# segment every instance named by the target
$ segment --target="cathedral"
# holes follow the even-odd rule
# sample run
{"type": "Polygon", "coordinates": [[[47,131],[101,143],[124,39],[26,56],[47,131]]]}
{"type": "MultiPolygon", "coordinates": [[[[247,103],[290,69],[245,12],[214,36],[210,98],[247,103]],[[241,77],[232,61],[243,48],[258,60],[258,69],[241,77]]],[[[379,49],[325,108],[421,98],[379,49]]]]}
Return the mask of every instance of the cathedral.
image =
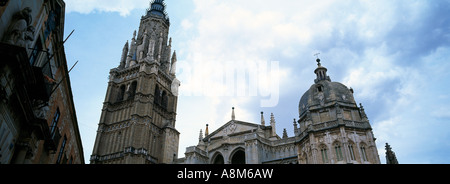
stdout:
{"type": "Polygon", "coordinates": [[[261,122],[255,123],[237,120],[232,109],[231,120],[210,134],[207,124],[204,133],[200,131],[197,145],[188,147],[183,158],[178,158],[179,133],[175,127],[179,81],[176,77],[176,53],[171,51],[172,38],[168,38],[170,23],[163,0],[153,0],[146,14],[142,16],[139,31],[135,32],[130,42],[125,44],[119,66],[110,70],[109,81],[93,151],[90,160],[92,164],[255,164],[379,164],[380,161],[374,137],[370,123],[362,105],[357,106],[353,94],[353,90],[338,82],[333,82],[327,74],[327,68],[322,66],[320,59],[317,59],[318,66],[315,70],[316,78],[311,86],[299,100],[299,120],[293,119],[294,137],[288,137],[285,130],[281,138],[276,132],[276,118],[272,113],[267,124],[261,111],[261,122]]]}
{"type": "Polygon", "coordinates": [[[138,33],[135,31],[130,42],[125,43],[119,67],[110,70],[109,81],[92,155],[90,159],[91,164],[152,164],[171,163],[177,158],[179,139],[179,133],[175,128],[177,100],[177,93],[180,83],[175,74],[177,60],[175,51],[171,52],[171,38],[167,38],[169,34],[170,20],[165,10],[164,0],[154,0],[147,11],[146,15],[142,16],[138,33]]]}
{"type": "Polygon", "coordinates": [[[205,137],[200,133],[198,145],[186,148],[185,158],[178,159],[177,162],[185,164],[380,164],[380,161],[372,129],[367,116],[362,105],[358,107],[354,99],[353,90],[338,82],[332,82],[327,73],[327,69],[321,65],[321,61],[317,58],[318,66],[314,72],[317,76],[309,90],[304,93],[299,102],[299,119],[293,121],[294,131],[294,137],[288,137],[285,129],[282,138],[276,134],[276,123],[274,115],[270,114],[270,123],[266,125],[263,112],[261,112],[261,120],[259,124],[236,120],[233,109],[230,121],[210,134],[207,126],[205,130],[205,137]]]}

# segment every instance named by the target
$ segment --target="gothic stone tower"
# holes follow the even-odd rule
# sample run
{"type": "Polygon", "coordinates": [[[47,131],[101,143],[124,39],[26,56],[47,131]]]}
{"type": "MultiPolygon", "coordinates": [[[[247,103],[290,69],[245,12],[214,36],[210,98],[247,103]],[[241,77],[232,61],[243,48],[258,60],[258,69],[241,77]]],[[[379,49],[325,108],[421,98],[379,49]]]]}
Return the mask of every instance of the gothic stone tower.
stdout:
{"type": "Polygon", "coordinates": [[[299,120],[300,128],[297,128],[297,122],[294,121],[294,130],[298,141],[296,142],[298,150],[298,162],[301,164],[379,164],[380,162],[374,136],[369,121],[362,105],[357,106],[353,96],[353,90],[338,82],[332,82],[330,78],[327,74],[327,68],[320,65],[320,59],[317,59],[318,65],[317,69],[314,71],[317,77],[309,90],[305,92],[300,101],[299,106],[299,120]]]}
{"type": "Polygon", "coordinates": [[[131,42],[125,44],[119,66],[110,70],[108,86],[93,152],[90,160],[92,164],[148,164],[171,163],[177,158],[179,139],[179,132],[175,129],[178,88],[180,84],[175,75],[176,65],[176,53],[171,54],[171,38],[168,40],[170,21],[164,9],[166,5],[163,0],[154,0],[147,12],[141,19],[139,30],[137,36],[135,31],[131,42]]]}

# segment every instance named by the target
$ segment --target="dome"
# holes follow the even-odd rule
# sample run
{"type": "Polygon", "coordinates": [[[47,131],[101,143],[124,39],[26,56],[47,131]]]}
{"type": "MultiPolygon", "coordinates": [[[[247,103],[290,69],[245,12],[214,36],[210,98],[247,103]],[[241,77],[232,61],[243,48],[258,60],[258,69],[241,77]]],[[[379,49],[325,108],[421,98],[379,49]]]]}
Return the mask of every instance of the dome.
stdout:
{"type": "Polygon", "coordinates": [[[315,79],[315,84],[312,85],[309,90],[306,91],[301,98],[299,104],[299,115],[300,117],[309,109],[316,107],[322,107],[335,104],[335,102],[340,102],[341,104],[345,104],[351,106],[357,107],[353,95],[353,90],[349,88],[343,84],[338,82],[332,82],[330,78],[326,73],[327,69],[320,64],[320,60],[318,58],[318,67],[315,71],[316,75],[317,75],[317,79],[315,79]]]}
{"type": "Polygon", "coordinates": [[[317,106],[324,106],[328,103],[333,102],[339,102],[347,104],[356,106],[356,103],[354,99],[352,90],[348,88],[344,85],[338,82],[332,82],[324,80],[312,85],[309,90],[305,92],[301,98],[299,105],[299,114],[300,116],[312,107],[317,106]]]}

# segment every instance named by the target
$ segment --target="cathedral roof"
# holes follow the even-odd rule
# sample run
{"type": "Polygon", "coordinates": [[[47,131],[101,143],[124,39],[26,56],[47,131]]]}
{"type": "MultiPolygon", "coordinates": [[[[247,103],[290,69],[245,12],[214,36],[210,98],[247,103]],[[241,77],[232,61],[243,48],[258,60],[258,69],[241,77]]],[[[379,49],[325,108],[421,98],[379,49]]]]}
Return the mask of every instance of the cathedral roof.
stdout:
{"type": "Polygon", "coordinates": [[[340,102],[341,104],[345,104],[351,106],[357,107],[353,95],[353,90],[349,88],[343,84],[338,82],[331,82],[330,77],[326,75],[327,69],[320,64],[320,60],[318,58],[318,67],[315,71],[317,77],[315,80],[315,84],[312,85],[309,90],[306,91],[301,98],[299,104],[299,114],[301,117],[304,113],[312,108],[317,107],[326,106],[327,103],[332,102],[340,102]]]}

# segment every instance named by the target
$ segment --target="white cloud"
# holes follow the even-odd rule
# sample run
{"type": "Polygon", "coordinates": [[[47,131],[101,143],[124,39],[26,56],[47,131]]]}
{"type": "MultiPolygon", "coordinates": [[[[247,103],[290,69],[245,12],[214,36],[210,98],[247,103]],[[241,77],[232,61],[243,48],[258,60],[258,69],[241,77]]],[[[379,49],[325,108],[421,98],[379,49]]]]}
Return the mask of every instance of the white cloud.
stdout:
{"type": "Polygon", "coordinates": [[[118,12],[121,16],[125,16],[129,15],[132,10],[137,9],[143,8],[143,4],[145,8],[151,7],[149,5],[150,0],[65,0],[66,6],[66,13],[75,12],[87,14],[94,12],[118,12]]]}
{"type": "MultiPolygon", "coordinates": [[[[236,107],[236,119],[258,123],[260,106],[248,107],[268,95],[260,95],[265,89],[275,87],[270,85],[270,79],[279,81],[279,95],[295,93],[299,95],[305,91],[295,91],[299,85],[305,85],[303,89],[307,89],[313,81],[304,81],[305,77],[313,76],[313,72],[315,66],[313,54],[317,51],[321,52],[322,64],[327,67],[333,81],[341,82],[355,90],[355,98],[359,102],[372,104],[365,107],[373,126],[381,159],[384,160],[384,141],[391,143],[400,161],[415,162],[426,162],[416,158],[403,159],[400,157],[421,148],[435,131],[438,136],[448,135],[448,125],[440,123],[441,119],[448,120],[450,107],[447,103],[449,96],[448,77],[450,52],[448,47],[435,48],[437,44],[448,44],[450,26],[445,15],[439,15],[439,19],[433,19],[433,12],[446,12],[430,5],[437,2],[420,1],[393,1],[385,0],[369,1],[343,0],[300,1],[284,0],[275,1],[263,0],[192,0],[195,8],[190,16],[171,20],[173,26],[178,24],[187,40],[174,40],[174,44],[182,42],[181,46],[176,48],[178,57],[178,78],[182,81],[178,105],[177,128],[181,133],[180,146],[180,157],[186,147],[197,143],[198,129],[204,129],[207,122],[211,125],[210,132],[231,119],[231,107],[236,107]],[[268,71],[255,68],[273,61],[279,61],[279,70],[270,75],[268,71]],[[249,74],[255,71],[258,76],[256,97],[251,88],[249,74]],[[234,81],[226,81],[230,71],[234,77],[234,81]],[[240,77],[242,68],[246,77],[240,77]],[[241,89],[245,89],[243,95],[239,95],[241,89]],[[430,42],[441,39],[442,43],[430,42]]],[[[136,9],[148,8],[149,0],[66,0],[66,11],[83,13],[102,12],[117,12],[124,17],[136,9]]],[[[276,117],[278,122],[292,122],[291,117],[276,117]]],[[[295,96],[288,100],[298,102],[301,96],[295,96]]],[[[283,103],[276,109],[287,110],[283,103]]],[[[171,34],[178,31],[171,28],[171,34]]],[[[175,1],[168,1],[169,6],[175,1]]],[[[294,112],[298,109],[288,109],[294,112]]]]}
{"type": "MultiPolygon", "coordinates": [[[[291,68],[300,65],[307,68],[312,64],[312,54],[307,51],[319,50],[324,58],[323,63],[329,70],[333,79],[354,88],[357,101],[372,104],[365,107],[376,114],[369,114],[377,141],[380,157],[384,162],[384,142],[390,142],[402,162],[428,162],[410,157],[406,158],[408,153],[420,154],[415,151],[428,141],[415,135],[419,134],[430,135],[435,128],[426,131],[427,126],[422,121],[427,121],[436,126],[445,126],[435,119],[431,120],[423,117],[448,118],[448,105],[443,104],[438,100],[428,100],[432,94],[444,98],[449,87],[443,87],[442,93],[436,93],[428,90],[437,86],[438,81],[432,77],[437,73],[448,71],[448,65],[441,66],[449,58],[444,49],[432,54],[431,58],[420,58],[420,55],[431,55],[423,50],[423,53],[412,51],[421,43],[419,38],[415,37],[423,28],[425,18],[429,17],[430,6],[424,1],[403,2],[383,1],[277,1],[277,5],[273,6],[273,1],[233,0],[226,1],[194,0],[196,20],[190,20],[197,33],[188,46],[186,61],[196,61],[194,68],[202,68],[195,72],[200,80],[194,80],[192,86],[185,86],[187,91],[193,90],[205,84],[217,93],[231,91],[228,85],[217,85],[217,78],[207,78],[214,75],[223,76],[221,72],[208,70],[208,68],[221,65],[216,63],[232,61],[235,66],[248,67],[234,62],[239,61],[260,61],[277,60],[281,58],[297,60],[299,64],[286,63],[286,61],[280,61],[280,71],[277,75],[280,80],[280,94],[292,89],[293,82],[298,85],[302,82],[291,81],[301,68],[291,68]],[[431,71],[423,72],[422,67],[428,67],[431,71]],[[435,65],[431,60],[438,60],[435,65]],[[202,80],[203,84],[197,83],[202,80]]],[[[214,117],[224,120],[229,116],[229,108],[237,105],[225,98],[209,97],[221,103],[212,104],[211,108],[216,109],[214,117]]],[[[257,119],[256,111],[258,107],[247,107],[241,110],[247,114],[249,119],[257,119]]],[[[252,103],[253,100],[239,101],[242,106],[252,103]]],[[[445,135],[445,131],[440,130],[438,135],[445,135]]],[[[445,33],[435,31],[438,37],[445,33]]],[[[291,117],[280,117],[285,120],[291,117]]]]}
{"type": "Polygon", "coordinates": [[[192,28],[193,27],[193,23],[191,23],[188,19],[184,19],[181,23],[181,25],[184,30],[188,30],[192,28]]]}

